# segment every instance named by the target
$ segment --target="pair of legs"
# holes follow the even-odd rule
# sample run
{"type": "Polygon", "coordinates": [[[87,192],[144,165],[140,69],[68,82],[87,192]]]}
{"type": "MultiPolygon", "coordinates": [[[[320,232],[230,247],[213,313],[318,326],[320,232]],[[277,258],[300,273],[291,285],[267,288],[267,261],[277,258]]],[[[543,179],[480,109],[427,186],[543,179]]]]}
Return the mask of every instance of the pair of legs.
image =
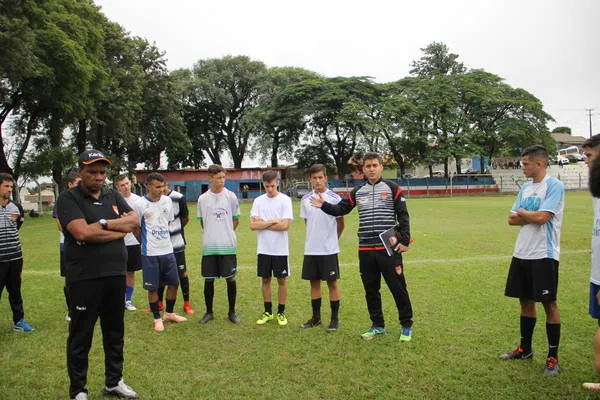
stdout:
{"type": "Polygon", "coordinates": [[[321,321],[321,315],[320,311],[322,299],[321,288],[321,281],[326,281],[329,291],[329,295],[331,310],[331,322],[328,331],[333,332],[339,328],[339,316],[340,290],[337,279],[339,278],[339,266],[337,254],[329,255],[305,255],[303,261],[302,278],[310,281],[312,315],[311,319],[300,326],[302,328],[307,328],[320,325],[321,321]]]}
{"type": "Polygon", "coordinates": [[[288,256],[278,256],[274,255],[258,254],[257,261],[257,276],[261,277],[261,288],[264,304],[264,311],[263,316],[256,323],[261,325],[273,319],[271,281],[273,276],[277,279],[278,289],[278,298],[277,319],[280,326],[285,326],[288,322],[285,313],[285,306],[287,295],[287,278],[289,274],[288,256]]]}
{"type": "MultiPolygon", "coordinates": [[[[194,314],[195,312],[190,303],[190,294],[189,277],[188,277],[184,251],[179,251],[181,252],[174,253],[177,265],[177,269],[179,278],[179,286],[180,286],[184,302],[184,312],[187,314],[194,314]]],[[[164,291],[165,287],[161,285],[158,290],[159,303],[162,303],[164,298],[164,291]]]]}
{"type": "Polygon", "coordinates": [[[134,306],[132,301],[135,285],[135,271],[142,269],[141,252],[141,247],[138,243],[137,245],[131,245],[126,247],[128,255],[127,262],[126,280],[125,299],[125,306],[128,311],[135,311],[136,307],[134,306]]]}
{"type": "Polygon", "coordinates": [[[12,313],[14,325],[15,324],[24,318],[23,301],[21,291],[21,286],[22,282],[21,278],[23,265],[23,259],[0,263],[0,297],[5,286],[8,293],[10,306],[12,313]]]}
{"type": "Polygon", "coordinates": [[[236,324],[241,322],[236,313],[237,284],[235,277],[237,273],[237,258],[235,254],[228,254],[224,255],[203,255],[201,265],[201,273],[205,280],[204,287],[204,293],[206,312],[200,321],[202,324],[214,319],[213,313],[214,287],[215,279],[222,277],[226,279],[229,310],[228,311],[228,317],[231,322],[236,324]]]}

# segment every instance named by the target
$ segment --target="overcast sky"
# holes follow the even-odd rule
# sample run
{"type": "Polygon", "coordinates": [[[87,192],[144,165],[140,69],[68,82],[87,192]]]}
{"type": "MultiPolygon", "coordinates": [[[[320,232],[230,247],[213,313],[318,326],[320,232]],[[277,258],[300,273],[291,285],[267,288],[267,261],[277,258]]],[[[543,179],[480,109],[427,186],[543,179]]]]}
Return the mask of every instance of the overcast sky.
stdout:
{"type": "Polygon", "coordinates": [[[378,82],[394,81],[407,76],[411,62],[422,55],[420,49],[435,41],[444,42],[467,68],[480,68],[503,77],[509,85],[525,89],[538,97],[555,120],[549,127],[568,126],[573,129],[573,134],[588,137],[589,121],[586,109],[592,108],[593,133],[600,133],[600,22],[600,0],[423,0],[417,1],[387,0],[307,0],[299,1],[277,0],[160,0],[95,0],[108,18],[119,23],[133,35],[145,37],[166,52],[169,69],[190,68],[199,59],[218,58],[227,55],[246,55],[269,66],[293,66],[305,68],[327,76],[371,76],[378,82]]]}

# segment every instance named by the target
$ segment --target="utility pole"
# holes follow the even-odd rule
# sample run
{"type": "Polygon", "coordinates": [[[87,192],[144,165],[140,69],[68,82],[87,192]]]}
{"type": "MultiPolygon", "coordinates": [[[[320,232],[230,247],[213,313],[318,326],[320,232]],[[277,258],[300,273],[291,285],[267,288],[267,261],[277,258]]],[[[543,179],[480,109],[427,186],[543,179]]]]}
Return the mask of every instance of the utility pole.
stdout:
{"type": "Polygon", "coordinates": [[[586,110],[588,114],[589,120],[589,136],[591,139],[592,135],[592,113],[593,109],[591,108],[587,108],[586,110]]]}

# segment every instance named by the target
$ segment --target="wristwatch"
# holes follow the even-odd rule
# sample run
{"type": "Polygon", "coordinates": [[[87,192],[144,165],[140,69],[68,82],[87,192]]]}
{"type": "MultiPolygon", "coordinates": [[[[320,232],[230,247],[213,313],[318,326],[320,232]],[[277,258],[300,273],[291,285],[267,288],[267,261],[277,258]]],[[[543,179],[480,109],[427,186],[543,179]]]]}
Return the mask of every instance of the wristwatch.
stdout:
{"type": "Polygon", "coordinates": [[[108,223],[106,219],[101,219],[98,221],[102,229],[106,230],[108,229],[107,224],[108,226],[108,223]]]}

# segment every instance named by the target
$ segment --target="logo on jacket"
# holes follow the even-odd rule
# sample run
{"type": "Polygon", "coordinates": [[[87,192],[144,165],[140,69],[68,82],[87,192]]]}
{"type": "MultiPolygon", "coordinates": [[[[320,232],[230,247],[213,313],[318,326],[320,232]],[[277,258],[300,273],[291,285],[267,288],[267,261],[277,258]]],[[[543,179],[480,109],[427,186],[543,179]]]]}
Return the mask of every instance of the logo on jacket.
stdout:
{"type": "Polygon", "coordinates": [[[381,192],[380,195],[381,200],[386,200],[390,197],[390,193],[388,192],[381,192]]]}

